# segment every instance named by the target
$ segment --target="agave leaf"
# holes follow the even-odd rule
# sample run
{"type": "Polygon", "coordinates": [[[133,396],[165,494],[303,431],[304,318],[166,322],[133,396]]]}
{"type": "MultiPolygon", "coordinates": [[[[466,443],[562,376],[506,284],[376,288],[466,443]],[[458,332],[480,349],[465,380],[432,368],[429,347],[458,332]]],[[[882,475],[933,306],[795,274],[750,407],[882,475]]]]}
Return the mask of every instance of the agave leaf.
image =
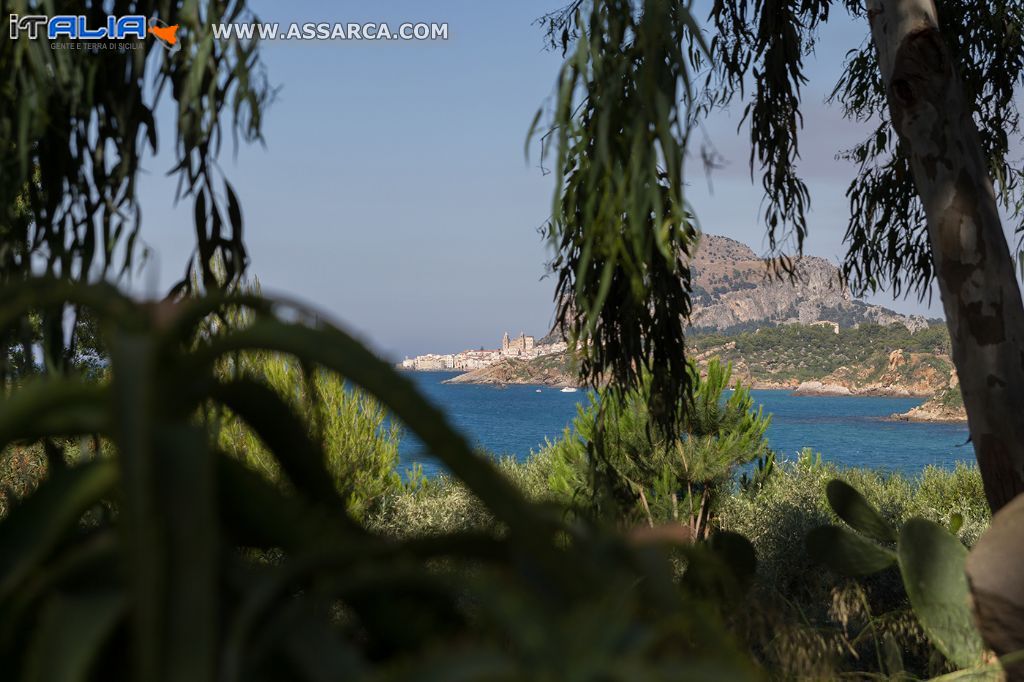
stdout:
{"type": "Polygon", "coordinates": [[[238,545],[265,548],[282,548],[292,551],[333,544],[339,541],[350,541],[365,534],[353,534],[350,524],[341,522],[342,513],[324,514],[322,508],[312,508],[297,496],[285,494],[282,490],[232,457],[221,453],[216,456],[218,487],[219,513],[223,524],[238,545]]]}
{"type": "Polygon", "coordinates": [[[904,584],[914,611],[930,640],[948,659],[961,668],[969,668],[979,663],[983,652],[981,637],[974,625],[970,607],[970,597],[965,573],[966,549],[959,540],[938,524],[914,517],[905,524],[899,536],[897,553],[904,584]]]}
{"type": "Polygon", "coordinates": [[[106,461],[95,461],[52,473],[28,498],[13,508],[0,523],[0,598],[8,597],[29,577],[50,554],[64,536],[76,526],[83,513],[104,497],[114,485],[117,475],[114,465],[106,461]]]}
{"type": "Polygon", "coordinates": [[[0,602],[0,650],[10,651],[12,646],[22,648],[19,637],[26,628],[26,620],[33,620],[38,612],[40,600],[66,581],[92,580],[91,586],[98,591],[116,585],[120,577],[120,558],[117,553],[116,534],[113,529],[108,528],[94,533],[62,550],[53,560],[41,566],[20,584],[18,590],[8,598],[0,602]]]}
{"type": "Polygon", "coordinates": [[[124,595],[117,591],[110,590],[79,594],[53,593],[39,614],[39,623],[32,639],[27,656],[25,676],[26,682],[87,682],[90,678],[90,669],[101,649],[126,611],[124,595]]]}
{"type": "Polygon", "coordinates": [[[885,569],[894,564],[896,556],[892,551],[880,546],[868,539],[843,527],[829,525],[816,528],[809,533],[806,539],[807,550],[810,556],[842,574],[853,576],[869,575],[885,569]]]}
{"type": "Polygon", "coordinates": [[[158,496],[160,531],[165,540],[164,585],[151,587],[165,602],[161,647],[162,667],[166,679],[211,681],[215,678],[219,635],[219,597],[218,574],[220,554],[223,549],[219,542],[215,474],[215,461],[209,452],[206,433],[195,427],[186,425],[157,429],[155,449],[155,490],[158,496]]]}
{"type": "MultiPolygon", "coordinates": [[[[263,634],[264,641],[281,647],[303,679],[312,682],[335,682],[339,680],[358,679],[366,675],[368,666],[361,653],[353,644],[339,636],[338,628],[332,627],[330,615],[311,598],[298,597],[292,599],[275,612],[273,624],[263,634]]],[[[258,670],[261,662],[258,654],[250,651],[245,662],[248,672],[258,670]]],[[[251,679],[252,675],[243,673],[242,679],[251,679]]]]}
{"type": "Polygon", "coordinates": [[[44,277],[4,283],[4,302],[0,307],[0,332],[7,330],[32,311],[51,306],[67,303],[89,308],[101,322],[125,321],[137,311],[135,304],[115,287],[106,283],[85,285],[44,277]]]}
{"type": "Polygon", "coordinates": [[[886,543],[895,542],[897,537],[895,529],[867,501],[855,488],[840,480],[830,480],[826,488],[826,494],[830,505],[836,514],[851,527],[877,541],[886,543]]]}
{"type": "Polygon", "coordinates": [[[164,530],[161,526],[153,448],[156,441],[153,424],[159,392],[156,376],[156,361],[152,337],[136,333],[118,333],[111,338],[109,344],[114,372],[111,386],[114,418],[113,433],[118,452],[117,462],[121,472],[120,529],[122,536],[121,549],[127,570],[127,581],[130,587],[131,625],[136,679],[157,680],[163,667],[161,657],[163,623],[165,619],[165,602],[167,544],[164,530]]]}
{"type": "MultiPolygon", "coordinates": [[[[314,581],[320,599],[340,597],[360,620],[365,635],[392,646],[399,639],[411,644],[429,633],[433,636],[453,617],[463,623],[457,609],[452,609],[452,597],[467,592],[466,577],[455,580],[423,570],[423,561],[444,558],[467,558],[475,561],[494,559],[507,562],[509,556],[505,542],[486,535],[459,533],[448,536],[434,536],[397,542],[373,538],[364,538],[331,548],[322,541],[289,554],[289,559],[268,572],[232,571],[232,579],[246,582],[235,589],[246,597],[232,615],[224,648],[222,671],[224,679],[245,679],[244,670],[258,659],[260,653],[284,640],[291,657],[305,659],[304,667],[310,665],[315,648],[295,642],[295,634],[307,627],[312,639],[336,641],[320,620],[324,614],[301,608],[295,596],[296,588],[314,581]],[[396,623],[392,613],[402,613],[404,618],[396,623]]],[[[503,589],[474,591],[474,608],[494,618],[495,600],[524,611],[523,595],[507,596],[508,583],[502,583],[503,589]]],[[[321,655],[317,677],[323,677],[332,667],[361,665],[354,654],[335,650],[331,656],[321,655]]],[[[508,629],[516,630],[515,622],[507,622],[508,629]]]]}
{"type": "Polygon", "coordinates": [[[212,291],[200,298],[188,300],[180,304],[162,339],[162,351],[171,351],[183,344],[191,343],[200,325],[212,314],[234,307],[243,307],[259,313],[269,312],[276,303],[257,295],[233,293],[227,294],[221,291],[212,291]]]}
{"type": "Polygon", "coordinates": [[[353,552],[313,552],[290,558],[274,571],[264,573],[245,593],[245,599],[229,620],[222,652],[221,678],[228,680],[240,680],[248,660],[276,642],[263,640],[260,636],[268,620],[272,624],[293,602],[296,588],[306,593],[315,589],[321,599],[341,600],[358,621],[363,636],[370,640],[370,647],[377,643],[393,651],[414,647],[426,639],[452,633],[445,632],[453,621],[463,628],[467,625],[456,603],[465,589],[464,581],[425,570],[421,562],[402,557],[370,564],[353,556],[353,552]],[[315,577],[315,587],[305,587],[315,577]]]}

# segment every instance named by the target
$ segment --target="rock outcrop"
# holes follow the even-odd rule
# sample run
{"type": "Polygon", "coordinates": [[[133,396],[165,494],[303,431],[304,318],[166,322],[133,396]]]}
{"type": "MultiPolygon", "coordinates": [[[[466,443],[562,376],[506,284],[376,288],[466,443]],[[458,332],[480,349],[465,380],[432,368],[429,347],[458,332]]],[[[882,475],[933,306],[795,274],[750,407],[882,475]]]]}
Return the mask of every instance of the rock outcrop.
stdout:
{"type": "Polygon", "coordinates": [[[547,356],[530,360],[523,360],[512,358],[502,360],[492,365],[467,372],[446,381],[445,383],[491,384],[495,385],[518,384],[543,385],[554,387],[577,387],[578,383],[575,370],[566,352],[555,356],[547,356]]]}
{"type": "Polygon", "coordinates": [[[884,326],[899,322],[913,332],[929,326],[924,317],[903,315],[883,307],[854,299],[849,290],[841,281],[839,269],[821,257],[805,256],[796,263],[795,281],[771,276],[768,261],[758,257],[750,247],[729,238],[705,234],[691,264],[694,272],[691,324],[694,328],[721,332],[796,322],[807,324],[828,321],[847,327],[863,323],[876,323],[884,326]]]}
{"type": "Polygon", "coordinates": [[[958,377],[954,369],[951,374],[947,385],[923,404],[903,413],[893,414],[890,418],[900,421],[946,422],[967,422],[967,417],[959,387],[958,377]]]}

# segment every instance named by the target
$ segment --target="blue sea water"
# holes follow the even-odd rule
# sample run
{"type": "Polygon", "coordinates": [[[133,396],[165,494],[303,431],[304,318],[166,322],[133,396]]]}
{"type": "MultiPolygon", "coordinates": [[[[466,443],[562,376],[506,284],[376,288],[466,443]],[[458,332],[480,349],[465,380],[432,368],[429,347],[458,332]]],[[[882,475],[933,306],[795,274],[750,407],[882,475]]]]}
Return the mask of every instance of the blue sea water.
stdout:
{"type": "MultiPolygon", "coordinates": [[[[787,391],[751,391],[754,398],[773,419],[766,435],[772,448],[784,457],[792,457],[805,446],[821,453],[823,458],[847,466],[869,467],[915,475],[928,464],[950,467],[958,461],[973,461],[974,455],[965,425],[897,422],[885,420],[891,414],[905,411],[924,401],[918,398],[793,396],[787,391]]],[[[441,383],[457,372],[417,372],[408,374],[427,398],[440,408],[471,444],[498,455],[513,455],[521,460],[542,447],[545,439],[558,440],[575,415],[578,402],[587,402],[587,392],[565,393],[545,387],[510,385],[506,387],[441,383]]],[[[426,475],[433,475],[441,468],[418,440],[406,433],[400,445],[400,470],[404,471],[414,463],[421,464],[426,475]]]]}

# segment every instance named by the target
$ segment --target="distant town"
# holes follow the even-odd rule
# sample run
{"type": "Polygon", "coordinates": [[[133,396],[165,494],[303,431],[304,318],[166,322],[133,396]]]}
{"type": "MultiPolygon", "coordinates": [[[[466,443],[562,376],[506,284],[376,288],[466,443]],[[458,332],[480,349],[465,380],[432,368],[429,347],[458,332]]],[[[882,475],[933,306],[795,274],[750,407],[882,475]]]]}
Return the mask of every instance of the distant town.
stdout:
{"type": "Polygon", "coordinates": [[[402,369],[417,371],[458,370],[467,371],[487,367],[505,359],[513,358],[527,360],[551,354],[561,353],[567,349],[567,344],[563,341],[539,344],[535,342],[535,337],[522,334],[513,338],[506,332],[503,337],[500,349],[465,350],[454,354],[426,354],[404,359],[398,366],[402,369]]]}

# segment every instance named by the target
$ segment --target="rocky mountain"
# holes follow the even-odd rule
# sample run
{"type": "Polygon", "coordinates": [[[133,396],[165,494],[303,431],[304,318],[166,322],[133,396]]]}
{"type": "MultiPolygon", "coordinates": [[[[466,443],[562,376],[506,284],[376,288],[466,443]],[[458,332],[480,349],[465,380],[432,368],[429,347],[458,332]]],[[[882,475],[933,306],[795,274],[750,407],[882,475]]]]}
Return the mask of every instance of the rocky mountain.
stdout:
{"type": "MultiPolygon", "coordinates": [[[[939,394],[949,390],[953,366],[949,357],[948,336],[943,325],[932,325],[922,316],[903,314],[855,299],[841,280],[839,269],[824,258],[805,256],[797,262],[795,280],[772,277],[768,263],[746,245],[725,237],[704,234],[693,261],[693,307],[687,353],[702,367],[712,356],[733,363],[734,377],[755,388],[787,389],[803,395],[843,395],[936,396],[937,404],[921,411],[898,416],[905,419],[957,419],[955,410],[943,410],[952,399],[939,394]]],[[[572,385],[576,383],[575,365],[567,353],[534,360],[508,360],[456,377],[452,382],[465,383],[572,385]]],[[[561,340],[557,329],[543,339],[561,340]]]]}
{"type": "MultiPolygon", "coordinates": [[[[805,256],[798,261],[794,280],[773,276],[765,259],[761,258],[747,245],[727,237],[703,234],[695,256],[690,263],[693,275],[691,326],[693,332],[733,334],[760,328],[795,323],[807,324],[828,323],[844,328],[870,323],[886,326],[897,323],[914,332],[928,327],[928,321],[921,315],[904,315],[887,308],[855,299],[841,280],[839,268],[822,257],[805,256]]],[[[538,343],[549,343],[564,339],[557,326],[538,343]]]]}
{"type": "Polygon", "coordinates": [[[885,326],[898,322],[912,332],[928,327],[928,321],[921,316],[900,314],[886,308],[854,299],[849,290],[841,281],[838,267],[820,257],[806,256],[798,261],[795,281],[771,277],[767,262],[746,245],[730,238],[704,234],[691,266],[694,271],[691,324],[698,331],[734,332],[760,327],[797,322],[807,324],[822,321],[833,322],[844,328],[863,323],[873,323],[885,326]]]}

